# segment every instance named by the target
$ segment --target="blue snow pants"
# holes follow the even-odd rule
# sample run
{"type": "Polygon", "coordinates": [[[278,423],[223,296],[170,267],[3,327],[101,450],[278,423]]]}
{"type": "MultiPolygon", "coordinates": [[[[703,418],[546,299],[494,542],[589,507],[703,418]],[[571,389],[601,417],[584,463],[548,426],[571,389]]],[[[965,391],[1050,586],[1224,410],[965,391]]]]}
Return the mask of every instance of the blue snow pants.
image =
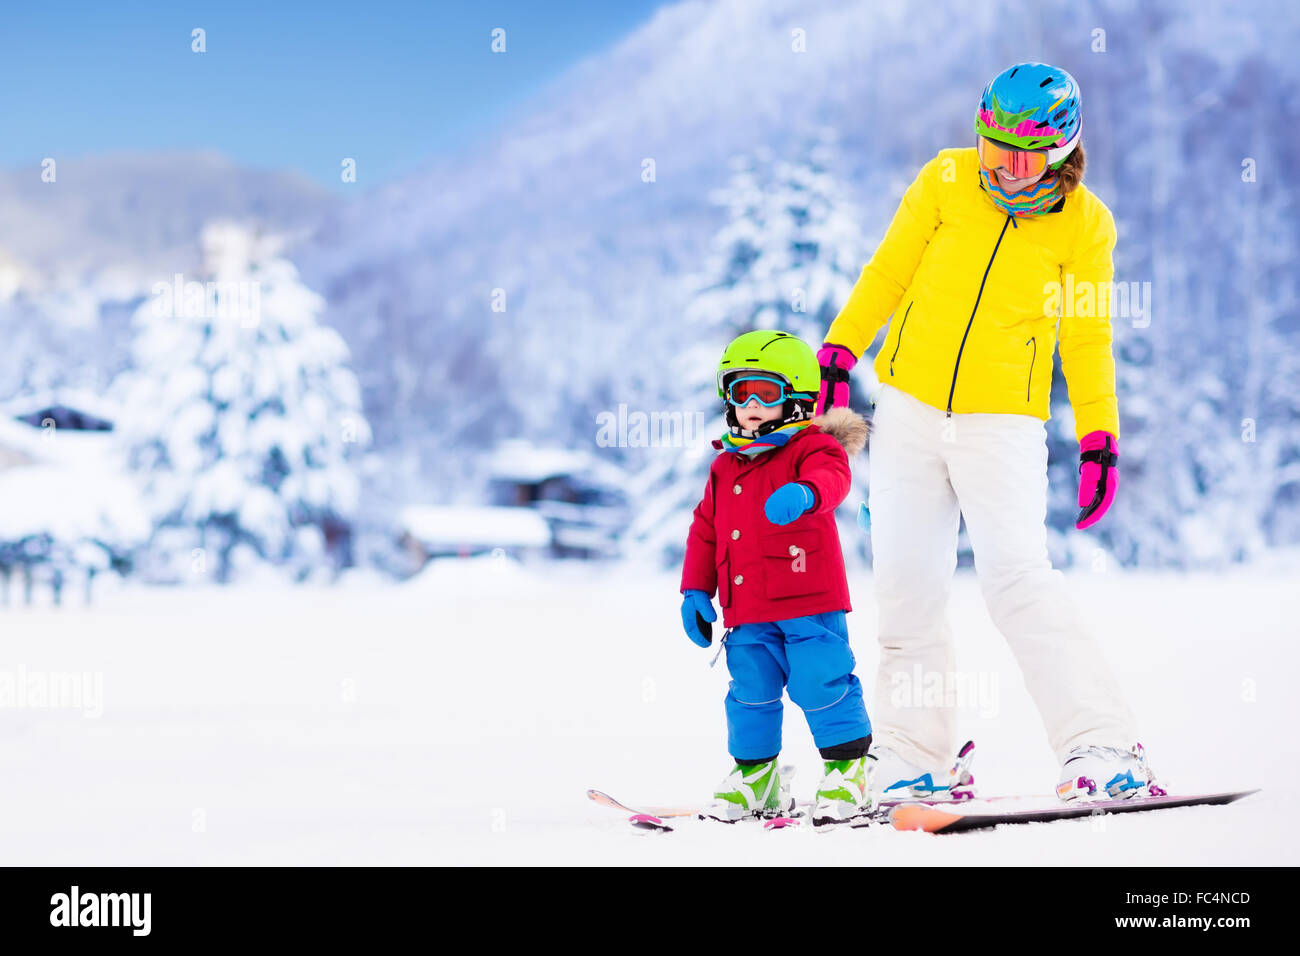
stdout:
{"type": "Polygon", "coordinates": [[[855,659],[848,642],[845,611],[836,611],[779,621],[740,625],[731,630],[725,642],[727,663],[732,680],[725,704],[730,755],[738,762],[755,762],[780,754],[784,690],[788,687],[790,699],[803,710],[817,747],[826,748],[866,737],[871,731],[860,682],[853,672],[855,659]]]}

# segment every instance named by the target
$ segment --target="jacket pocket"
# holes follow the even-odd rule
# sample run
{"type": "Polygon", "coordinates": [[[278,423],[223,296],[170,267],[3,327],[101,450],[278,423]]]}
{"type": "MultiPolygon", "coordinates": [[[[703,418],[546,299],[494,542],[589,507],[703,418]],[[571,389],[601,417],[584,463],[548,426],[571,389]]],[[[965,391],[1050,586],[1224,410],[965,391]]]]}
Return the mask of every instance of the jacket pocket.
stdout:
{"type": "Polygon", "coordinates": [[[890,375],[893,376],[894,372],[894,361],[897,357],[905,330],[910,310],[914,302],[908,303],[908,305],[901,323],[898,336],[894,350],[890,358],[890,375]]]}
{"type": "Polygon", "coordinates": [[[795,597],[818,593],[826,589],[823,533],[819,528],[779,532],[765,536],[758,542],[763,564],[766,597],[771,598],[795,597]]]}
{"type": "Polygon", "coordinates": [[[731,582],[729,574],[729,564],[728,557],[724,554],[716,565],[717,583],[717,593],[719,605],[724,608],[729,607],[731,603],[731,582]]]}

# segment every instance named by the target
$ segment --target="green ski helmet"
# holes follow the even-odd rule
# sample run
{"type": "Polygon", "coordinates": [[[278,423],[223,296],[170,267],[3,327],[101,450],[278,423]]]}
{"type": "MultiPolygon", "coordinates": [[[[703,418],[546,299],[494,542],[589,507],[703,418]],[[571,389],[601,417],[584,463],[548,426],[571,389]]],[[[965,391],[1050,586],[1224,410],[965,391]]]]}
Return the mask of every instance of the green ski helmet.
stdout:
{"type": "Polygon", "coordinates": [[[737,423],[734,408],[726,399],[726,387],[731,379],[744,372],[756,372],[779,378],[788,384],[790,391],[784,406],[782,421],[769,423],[767,427],[777,428],[780,424],[811,417],[821,381],[820,367],[812,349],[800,339],[786,332],[771,330],[757,330],[740,335],[728,345],[719,362],[716,375],[717,393],[723,400],[728,423],[734,427],[737,423]]]}

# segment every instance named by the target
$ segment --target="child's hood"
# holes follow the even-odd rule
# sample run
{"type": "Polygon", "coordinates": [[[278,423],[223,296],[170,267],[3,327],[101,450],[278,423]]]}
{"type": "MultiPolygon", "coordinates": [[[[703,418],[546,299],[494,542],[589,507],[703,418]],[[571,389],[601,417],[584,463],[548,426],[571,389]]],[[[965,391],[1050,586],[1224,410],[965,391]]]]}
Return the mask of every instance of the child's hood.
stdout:
{"type": "Polygon", "coordinates": [[[836,439],[850,457],[857,455],[865,448],[869,432],[869,423],[866,418],[846,407],[833,407],[812,420],[812,424],[836,439]]]}

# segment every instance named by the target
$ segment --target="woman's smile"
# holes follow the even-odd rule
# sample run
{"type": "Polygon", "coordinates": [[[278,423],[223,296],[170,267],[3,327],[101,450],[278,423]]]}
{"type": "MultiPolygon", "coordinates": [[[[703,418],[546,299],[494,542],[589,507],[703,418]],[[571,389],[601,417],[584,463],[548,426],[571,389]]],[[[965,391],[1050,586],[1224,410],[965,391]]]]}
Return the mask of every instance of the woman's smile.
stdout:
{"type": "Polygon", "coordinates": [[[1041,177],[1036,176],[1023,178],[1018,179],[1009,175],[1004,169],[1000,168],[995,171],[1000,187],[1007,192],[1017,192],[1031,185],[1041,177]]]}

